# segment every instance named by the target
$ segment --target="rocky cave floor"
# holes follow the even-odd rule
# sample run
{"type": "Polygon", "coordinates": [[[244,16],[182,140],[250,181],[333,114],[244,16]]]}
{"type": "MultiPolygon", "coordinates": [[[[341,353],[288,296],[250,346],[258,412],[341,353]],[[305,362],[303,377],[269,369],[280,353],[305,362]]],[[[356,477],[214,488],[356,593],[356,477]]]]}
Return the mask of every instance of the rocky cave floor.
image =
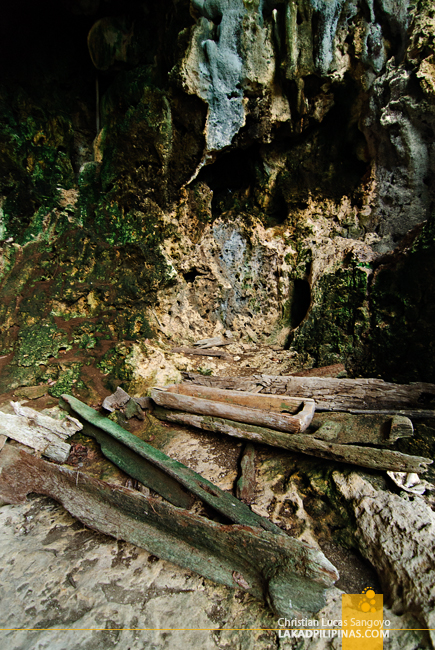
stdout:
{"type": "MultiPolygon", "coordinates": [[[[70,647],[91,650],[125,647],[131,650],[193,647],[206,649],[339,648],[339,641],[284,639],[278,637],[276,617],[261,603],[245,593],[227,588],[158,558],[137,547],[90,530],[71,517],[60,505],[45,496],[30,495],[26,504],[1,506],[0,583],[2,605],[0,619],[1,628],[35,628],[23,631],[2,631],[8,650],[65,650],[70,647]]],[[[327,606],[316,615],[320,618],[341,619],[341,593],[361,593],[367,586],[384,595],[384,618],[390,618],[391,628],[408,630],[384,640],[385,650],[431,648],[434,640],[418,629],[434,627],[434,615],[427,606],[434,584],[433,553],[435,546],[435,472],[431,471],[425,476],[427,491],[422,497],[401,492],[385,474],[258,445],[255,449],[256,482],[250,505],[253,511],[268,518],[290,534],[321,549],[340,572],[340,580],[327,593],[327,606]]],[[[158,385],[167,381],[168,369],[226,376],[261,374],[315,374],[319,376],[346,376],[343,366],[307,370],[296,353],[278,348],[236,341],[225,347],[226,358],[185,355],[171,352],[171,344],[148,341],[150,363],[143,377],[158,385]]],[[[245,442],[158,421],[149,412],[143,421],[116,416],[119,423],[147,442],[205,476],[221,488],[235,494],[245,442]]],[[[73,444],[68,466],[113,483],[133,486],[129,478],[103,457],[95,441],[79,432],[70,440],[73,444]]],[[[0,409],[11,412],[11,398],[52,414],[58,409],[58,400],[39,387],[16,390],[0,396],[0,409]]],[[[96,408],[111,391],[104,387],[105,376],[95,374],[92,387],[74,394],[96,408]]],[[[433,421],[417,423],[412,454],[433,440],[433,421]]],[[[192,506],[202,514],[200,502],[192,506]]]]}

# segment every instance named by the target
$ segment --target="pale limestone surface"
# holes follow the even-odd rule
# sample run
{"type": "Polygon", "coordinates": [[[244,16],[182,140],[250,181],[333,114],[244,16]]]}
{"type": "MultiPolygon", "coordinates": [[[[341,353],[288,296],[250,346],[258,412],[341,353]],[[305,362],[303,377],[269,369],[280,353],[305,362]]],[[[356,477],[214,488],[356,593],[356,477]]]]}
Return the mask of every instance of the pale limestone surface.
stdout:
{"type": "Polygon", "coordinates": [[[68,650],[73,647],[82,650],[105,650],[116,647],[133,650],[194,647],[206,650],[236,648],[269,650],[276,647],[275,633],[266,631],[234,632],[230,628],[272,627],[275,621],[261,603],[161,560],[134,546],[93,532],[79,524],[60,506],[45,497],[36,497],[25,504],[0,507],[0,586],[1,592],[0,627],[67,628],[62,630],[51,629],[17,632],[0,631],[3,647],[9,650],[68,650]],[[109,628],[126,628],[110,631],[103,631],[109,628]],[[212,632],[218,628],[224,628],[222,632],[212,632]],[[153,628],[146,631],[133,628],[153,628]],[[187,628],[179,632],[175,628],[187,628]]]}
{"type": "Polygon", "coordinates": [[[376,568],[382,584],[386,588],[393,612],[400,613],[404,611],[412,613],[419,618],[423,627],[433,629],[430,633],[433,645],[435,641],[435,570],[433,559],[435,552],[435,513],[425,499],[419,496],[399,495],[376,489],[366,480],[355,472],[346,477],[335,471],[334,480],[338,489],[345,498],[350,501],[355,514],[357,527],[356,536],[361,552],[376,568]]]}
{"type": "MultiPolygon", "coordinates": [[[[174,650],[192,647],[202,650],[277,650],[282,647],[303,650],[340,650],[337,642],[324,639],[309,640],[277,638],[278,621],[261,604],[245,594],[213,583],[195,574],[158,559],[142,549],[91,531],[77,522],[60,506],[46,497],[31,497],[26,504],[0,507],[0,622],[1,632],[2,646],[11,650],[108,650],[113,647],[134,650],[174,650]],[[10,628],[37,628],[32,630],[11,631],[10,628]]],[[[384,650],[413,650],[430,647],[420,633],[408,631],[384,641],[384,650]]],[[[334,588],[327,591],[327,604],[313,619],[340,620],[342,591],[334,588]]],[[[384,608],[384,616],[395,628],[414,628],[418,624],[408,615],[399,617],[384,608]]]]}
{"type": "MultiPolygon", "coordinates": [[[[298,253],[291,239],[291,228],[265,228],[259,220],[247,215],[239,215],[230,221],[222,217],[204,227],[201,233],[192,232],[187,212],[177,222],[178,240],[166,240],[164,252],[168,263],[174,271],[174,285],[159,292],[155,315],[150,313],[150,321],[160,323],[159,330],[176,342],[192,342],[199,339],[220,334],[229,329],[247,341],[263,341],[284,344],[288,331],[282,319],[290,296],[292,271],[296,268],[298,253]],[[186,279],[186,275],[193,272],[194,277],[186,279]]],[[[377,256],[366,242],[346,238],[345,230],[358,222],[356,209],[347,197],[343,197],[338,207],[334,201],[325,200],[322,204],[310,200],[306,208],[294,215],[297,220],[303,222],[311,233],[311,246],[315,252],[309,278],[310,284],[314,286],[323,274],[335,272],[349,255],[366,265],[377,256]]],[[[279,164],[276,160],[276,169],[270,172],[272,177],[278,173],[279,164]]]]}

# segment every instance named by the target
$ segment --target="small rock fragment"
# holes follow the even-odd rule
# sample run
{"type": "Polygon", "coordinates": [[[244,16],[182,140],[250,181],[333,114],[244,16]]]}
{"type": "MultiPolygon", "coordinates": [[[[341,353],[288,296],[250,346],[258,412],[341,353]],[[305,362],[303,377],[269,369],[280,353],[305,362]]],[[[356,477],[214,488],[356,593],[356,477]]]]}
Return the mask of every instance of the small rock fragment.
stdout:
{"type": "Polygon", "coordinates": [[[47,394],[49,386],[45,385],[40,386],[22,387],[14,391],[14,395],[21,398],[32,400],[37,399],[47,394]]]}
{"type": "Polygon", "coordinates": [[[139,404],[135,400],[131,398],[127,403],[123,409],[123,412],[126,418],[129,419],[135,416],[139,419],[143,420],[145,416],[139,404]]]}
{"type": "Polygon", "coordinates": [[[416,473],[396,472],[391,471],[387,471],[387,474],[393,481],[398,487],[407,492],[416,494],[421,495],[427,490],[416,473]]]}
{"type": "Polygon", "coordinates": [[[122,388],[118,387],[115,392],[115,393],[105,398],[102,405],[105,410],[111,412],[124,406],[130,400],[130,396],[122,388]]]}

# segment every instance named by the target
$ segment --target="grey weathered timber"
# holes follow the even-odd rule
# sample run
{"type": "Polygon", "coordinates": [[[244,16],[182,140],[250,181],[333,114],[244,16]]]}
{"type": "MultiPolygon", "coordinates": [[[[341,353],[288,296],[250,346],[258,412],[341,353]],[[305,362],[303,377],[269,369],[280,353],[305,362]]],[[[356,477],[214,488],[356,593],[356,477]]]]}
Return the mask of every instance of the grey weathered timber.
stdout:
{"type": "Polygon", "coordinates": [[[290,436],[277,431],[261,427],[253,426],[220,418],[173,411],[159,408],[154,411],[155,416],[163,420],[180,423],[202,429],[221,433],[235,437],[248,439],[253,441],[318,457],[357,465],[374,469],[400,471],[420,473],[427,471],[427,466],[433,462],[431,459],[415,456],[410,456],[391,450],[336,443],[323,440],[311,434],[294,434],[290,436]]]}
{"type": "Polygon", "coordinates": [[[194,346],[202,349],[206,349],[212,347],[226,346],[232,343],[232,340],[226,340],[220,337],[212,337],[214,338],[203,339],[198,341],[194,343],[194,346]]]}
{"type": "Polygon", "coordinates": [[[179,502],[186,501],[188,508],[191,504],[190,495],[182,490],[184,489],[198,497],[234,522],[263,528],[277,534],[282,534],[281,530],[270,521],[252,512],[250,508],[197,473],[148,444],[72,396],[62,395],[62,403],[75,413],[86,424],[84,431],[95,438],[100,443],[103,454],[131,476],[157,492],[173,504],[185,507],[179,502]]]}
{"type": "Polygon", "coordinates": [[[275,413],[287,413],[293,415],[299,422],[299,431],[304,431],[310,423],[313,417],[315,410],[315,400],[296,397],[283,397],[271,395],[249,393],[241,391],[224,390],[216,388],[194,386],[186,383],[171,385],[165,386],[164,390],[170,392],[224,403],[256,409],[271,411],[275,413]]]}
{"type": "Polygon", "coordinates": [[[245,503],[249,504],[254,500],[255,494],[256,480],[255,457],[255,446],[250,442],[248,442],[245,447],[240,463],[240,468],[241,474],[237,482],[236,491],[237,497],[245,503]]]}
{"type": "MultiPolygon", "coordinates": [[[[269,427],[292,434],[297,433],[306,428],[314,415],[315,405],[313,400],[306,401],[303,409],[298,415],[291,415],[281,412],[269,410],[267,406],[253,408],[249,406],[243,406],[236,402],[235,391],[226,399],[220,395],[217,401],[217,391],[211,390],[210,400],[180,393],[184,390],[189,390],[182,385],[174,385],[169,387],[152,389],[151,397],[157,405],[198,414],[214,416],[245,423],[269,427]]],[[[258,404],[262,399],[257,396],[242,394],[239,399],[245,404],[247,399],[258,404]]],[[[278,400],[281,404],[280,411],[290,408],[294,411],[294,402],[286,407],[283,400],[278,400]]],[[[271,400],[265,398],[264,403],[270,404],[271,400]]],[[[226,391],[218,391],[223,394],[226,391]]]]}
{"type": "Polygon", "coordinates": [[[264,599],[278,616],[289,616],[298,612],[316,612],[325,605],[324,593],[339,577],[335,568],[320,551],[285,534],[276,535],[263,529],[248,526],[219,524],[128,488],[106,483],[77,472],[42,460],[7,445],[0,454],[0,500],[14,504],[25,501],[26,495],[31,492],[46,495],[58,501],[75,517],[90,528],[137,545],[157,556],[191,570],[219,583],[248,592],[258,599],[264,599]]]}
{"type": "Polygon", "coordinates": [[[69,455],[71,446],[64,440],[83,427],[75,418],[68,417],[63,420],[57,420],[49,416],[44,415],[30,408],[21,406],[20,402],[11,402],[16,414],[7,414],[0,411],[0,434],[32,448],[53,460],[61,462],[65,462],[69,455]]]}
{"type": "Polygon", "coordinates": [[[311,424],[307,432],[318,438],[342,444],[360,444],[387,447],[392,447],[399,438],[413,436],[413,426],[411,420],[402,416],[396,416],[373,414],[350,414],[346,412],[316,412],[311,424]]]}
{"type": "MultiPolygon", "coordinates": [[[[340,379],[336,378],[256,375],[248,378],[244,377],[207,377],[193,373],[184,373],[185,378],[191,382],[199,385],[224,389],[251,391],[261,385],[261,393],[281,394],[311,398],[315,398],[317,410],[345,410],[368,411],[411,410],[415,413],[422,410],[434,416],[435,410],[430,409],[435,406],[435,384],[419,383],[404,385],[385,382],[379,379],[340,379]]],[[[406,411],[403,415],[409,415],[406,411]]]]}
{"type": "Polygon", "coordinates": [[[212,357],[217,357],[231,359],[229,358],[233,358],[223,350],[216,350],[200,348],[192,348],[183,346],[181,347],[176,347],[172,349],[172,352],[193,355],[212,357]]]}

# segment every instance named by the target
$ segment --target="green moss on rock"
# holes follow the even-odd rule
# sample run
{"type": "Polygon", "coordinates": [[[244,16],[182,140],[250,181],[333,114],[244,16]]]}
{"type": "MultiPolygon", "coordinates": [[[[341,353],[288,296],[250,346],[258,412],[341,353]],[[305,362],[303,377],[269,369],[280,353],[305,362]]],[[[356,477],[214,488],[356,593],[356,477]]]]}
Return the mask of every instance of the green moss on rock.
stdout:
{"type": "Polygon", "coordinates": [[[307,318],[295,332],[292,345],[298,352],[307,353],[314,359],[316,366],[328,365],[344,361],[348,366],[352,366],[361,351],[361,339],[368,328],[368,310],[367,295],[368,275],[363,269],[352,263],[346,268],[340,268],[334,273],[324,275],[313,289],[312,307],[307,318]]]}
{"type": "Polygon", "coordinates": [[[375,273],[370,293],[371,328],[367,339],[366,356],[360,370],[365,374],[377,374],[386,379],[400,382],[417,381],[435,382],[435,215],[423,227],[409,248],[385,258],[375,273]]]}
{"type": "Polygon", "coordinates": [[[81,369],[83,364],[79,363],[72,363],[70,366],[64,369],[60,370],[58,378],[55,384],[48,391],[51,396],[59,398],[64,393],[70,394],[77,389],[85,389],[86,387],[85,383],[80,379],[81,369]]]}
{"type": "Polygon", "coordinates": [[[26,367],[44,364],[50,357],[54,357],[58,355],[60,348],[69,349],[67,334],[58,329],[54,323],[48,322],[37,323],[29,327],[22,327],[18,336],[18,349],[15,358],[15,364],[26,367]]]}

